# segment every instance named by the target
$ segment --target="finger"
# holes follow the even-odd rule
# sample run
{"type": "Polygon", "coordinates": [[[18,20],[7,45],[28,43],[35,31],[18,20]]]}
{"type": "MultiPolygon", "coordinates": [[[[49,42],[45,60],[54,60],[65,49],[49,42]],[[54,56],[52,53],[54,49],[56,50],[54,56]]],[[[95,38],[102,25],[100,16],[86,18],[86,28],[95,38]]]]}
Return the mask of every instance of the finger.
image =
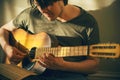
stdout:
{"type": "Polygon", "coordinates": [[[22,57],[18,55],[15,55],[10,58],[9,59],[9,60],[14,62],[17,63],[18,63],[23,60],[24,57],[22,57]]]}
{"type": "Polygon", "coordinates": [[[39,56],[39,59],[41,63],[41,65],[45,66],[46,67],[52,66],[54,63],[54,59],[53,61],[50,57],[49,59],[50,54],[49,57],[47,53],[46,53],[41,56],[39,56]],[[44,64],[42,64],[42,63],[43,63],[44,64]]]}
{"type": "Polygon", "coordinates": [[[26,56],[22,55],[20,54],[22,53],[16,52],[14,50],[12,58],[15,58],[22,59],[26,56]]]}
{"type": "Polygon", "coordinates": [[[45,53],[45,59],[50,61],[54,59],[54,57],[51,53],[47,54],[49,53],[45,53]]]}
{"type": "Polygon", "coordinates": [[[40,65],[42,65],[44,67],[48,68],[51,64],[50,60],[43,58],[44,57],[39,57],[39,61],[38,61],[40,65]]]}
{"type": "Polygon", "coordinates": [[[16,48],[13,48],[16,50],[14,52],[22,56],[28,55],[22,52],[16,48]]]}
{"type": "Polygon", "coordinates": [[[11,58],[23,59],[25,57],[20,55],[18,55],[20,54],[16,54],[11,58]]]}
{"type": "Polygon", "coordinates": [[[46,62],[47,59],[48,61],[48,54],[44,53],[43,55],[39,56],[39,58],[42,62],[46,62]]]}
{"type": "Polygon", "coordinates": [[[44,67],[47,68],[47,65],[41,61],[38,61],[39,64],[44,67]]]}
{"type": "Polygon", "coordinates": [[[11,64],[16,64],[17,65],[20,61],[21,60],[15,59],[10,59],[11,64]]]}
{"type": "Polygon", "coordinates": [[[48,57],[56,57],[51,53],[45,53],[45,56],[48,57]]]}
{"type": "Polygon", "coordinates": [[[38,59],[39,59],[38,62],[41,66],[46,67],[47,67],[47,63],[46,65],[45,60],[43,57],[39,56],[38,59]]]}
{"type": "Polygon", "coordinates": [[[50,56],[54,57],[56,56],[51,53],[49,53],[50,56]]]}
{"type": "Polygon", "coordinates": [[[13,64],[17,65],[18,64],[14,61],[10,61],[11,64],[13,64]]]}
{"type": "Polygon", "coordinates": [[[25,54],[20,51],[19,50],[18,55],[25,57],[26,56],[28,55],[26,54],[25,54]]]}
{"type": "Polygon", "coordinates": [[[40,56],[38,57],[38,61],[39,61],[44,64],[45,64],[45,58],[40,56]]]}
{"type": "Polygon", "coordinates": [[[54,65],[55,61],[55,58],[53,54],[50,53],[45,55],[48,57],[45,59],[45,63],[49,65],[54,65]]]}
{"type": "Polygon", "coordinates": [[[19,56],[19,55],[15,55],[13,56],[9,59],[17,61],[18,60],[22,60],[24,58],[19,56]]]}

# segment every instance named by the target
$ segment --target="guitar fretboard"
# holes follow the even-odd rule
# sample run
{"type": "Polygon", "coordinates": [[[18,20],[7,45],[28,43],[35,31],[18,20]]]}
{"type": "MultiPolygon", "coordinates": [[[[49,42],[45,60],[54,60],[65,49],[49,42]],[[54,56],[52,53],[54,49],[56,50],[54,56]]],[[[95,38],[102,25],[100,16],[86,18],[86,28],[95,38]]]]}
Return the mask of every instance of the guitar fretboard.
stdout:
{"type": "Polygon", "coordinates": [[[77,46],[75,47],[62,47],[48,48],[38,48],[36,51],[36,56],[39,56],[44,53],[51,53],[56,57],[60,57],[73,56],[87,56],[88,54],[88,46],[78,46],[80,47],[77,46]]]}

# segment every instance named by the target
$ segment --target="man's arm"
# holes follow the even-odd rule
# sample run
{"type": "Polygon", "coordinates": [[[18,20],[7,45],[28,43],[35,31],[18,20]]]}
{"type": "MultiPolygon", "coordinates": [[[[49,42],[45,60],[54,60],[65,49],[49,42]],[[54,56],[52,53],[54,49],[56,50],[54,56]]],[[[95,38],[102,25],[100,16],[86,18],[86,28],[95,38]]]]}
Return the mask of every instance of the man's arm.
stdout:
{"type": "Polygon", "coordinates": [[[62,70],[66,70],[76,72],[85,73],[83,74],[95,73],[97,71],[99,62],[99,59],[90,57],[88,59],[80,62],[66,62],[66,60],[63,64],[62,70]]]}
{"type": "Polygon", "coordinates": [[[54,57],[54,55],[50,54],[43,54],[43,55],[39,57],[40,61],[39,64],[43,66],[44,67],[51,69],[56,70],[66,71],[77,72],[85,74],[94,73],[96,72],[98,67],[99,61],[97,58],[87,57],[89,58],[85,60],[80,62],[71,62],[63,60],[63,58],[54,57]]]}
{"type": "Polygon", "coordinates": [[[20,51],[15,47],[11,46],[9,43],[9,33],[16,29],[17,28],[13,25],[12,21],[4,25],[0,28],[0,44],[2,48],[6,54],[11,63],[17,64],[22,60],[25,55],[25,54],[20,51]]]}
{"type": "Polygon", "coordinates": [[[5,45],[9,45],[9,39],[8,41],[9,37],[9,31],[13,31],[15,29],[15,25],[14,27],[13,24],[11,20],[10,22],[4,25],[0,28],[0,44],[4,50],[5,45]]]}

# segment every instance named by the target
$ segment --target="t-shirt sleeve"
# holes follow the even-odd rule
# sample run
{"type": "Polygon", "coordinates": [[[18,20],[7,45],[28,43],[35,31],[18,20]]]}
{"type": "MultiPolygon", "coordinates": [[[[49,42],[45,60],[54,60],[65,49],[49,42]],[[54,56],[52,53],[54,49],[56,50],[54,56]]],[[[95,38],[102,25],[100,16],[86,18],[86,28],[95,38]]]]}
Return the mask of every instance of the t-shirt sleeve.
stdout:
{"type": "Polygon", "coordinates": [[[30,8],[29,10],[29,8],[24,10],[19,14],[19,15],[14,18],[13,22],[14,26],[17,26],[15,27],[26,29],[28,25],[29,21],[30,8]]]}
{"type": "Polygon", "coordinates": [[[87,28],[86,30],[88,37],[88,43],[89,45],[99,43],[100,41],[99,31],[97,23],[92,26],[95,26],[91,28],[87,28]]]}

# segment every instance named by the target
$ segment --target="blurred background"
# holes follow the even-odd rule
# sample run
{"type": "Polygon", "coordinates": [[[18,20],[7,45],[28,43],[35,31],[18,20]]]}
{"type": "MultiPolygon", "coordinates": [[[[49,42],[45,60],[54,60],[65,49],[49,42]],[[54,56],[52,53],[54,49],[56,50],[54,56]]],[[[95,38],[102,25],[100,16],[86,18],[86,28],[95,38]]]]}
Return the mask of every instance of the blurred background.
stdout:
{"type": "MultiPolygon", "coordinates": [[[[80,6],[90,13],[95,17],[98,22],[100,31],[100,36],[102,44],[103,43],[116,43],[120,44],[120,28],[119,30],[120,24],[120,6],[120,0],[69,0],[70,5],[71,4],[80,6]]],[[[8,22],[18,15],[21,11],[30,6],[27,1],[28,0],[0,0],[0,26],[8,22]]],[[[100,62],[99,71],[100,72],[90,77],[95,78],[91,80],[120,80],[120,59],[100,59],[100,62]]]]}

